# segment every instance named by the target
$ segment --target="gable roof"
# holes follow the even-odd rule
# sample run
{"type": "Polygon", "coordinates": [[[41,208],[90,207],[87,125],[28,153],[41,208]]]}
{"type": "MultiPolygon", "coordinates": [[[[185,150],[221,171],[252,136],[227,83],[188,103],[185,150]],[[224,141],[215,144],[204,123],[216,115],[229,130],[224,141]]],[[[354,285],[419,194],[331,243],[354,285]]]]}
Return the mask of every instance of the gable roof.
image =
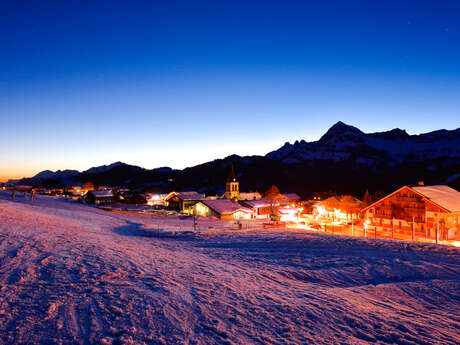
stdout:
{"type": "Polygon", "coordinates": [[[241,200],[241,202],[248,206],[252,208],[256,208],[274,206],[280,206],[279,202],[275,200],[259,199],[261,200],[241,200]]]}
{"type": "Polygon", "coordinates": [[[202,203],[210,208],[216,212],[220,214],[229,213],[234,213],[238,211],[244,212],[247,213],[252,213],[252,210],[237,203],[235,203],[228,199],[218,199],[216,200],[202,200],[201,203],[202,203]]]}
{"type": "Polygon", "coordinates": [[[182,199],[183,200],[198,200],[205,199],[205,194],[194,192],[180,192],[179,194],[178,192],[178,197],[182,199]]]}
{"type": "Polygon", "coordinates": [[[370,208],[375,206],[375,205],[397,193],[405,188],[407,188],[413,192],[423,197],[427,200],[445,210],[449,212],[460,212],[460,192],[447,186],[441,185],[437,185],[433,186],[404,186],[382,198],[366,207],[361,210],[365,211],[370,208]]]}
{"type": "Polygon", "coordinates": [[[260,200],[262,197],[261,193],[257,192],[240,192],[240,200],[260,200]]]}
{"type": "Polygon", "coordinates": [[[176,196],[183,200],[201,200],[205,199],[205,194],[194,192],[172,192],[168,194],[164,199],[166,201],[170,199],[175,196],[176,196]]]}
{"type": "Polygon", "coordinates": [[[301,198],[298,194],[294,193],[284,193],[286,194],[282,194],[282,196],[290,200],[300,200],[301,198]]]}
{"type": "Polygon", "coordinates": [[[111,190],[101,190],[99,191],[89,191],[88,193],[92,194],[93,196],[97,198],[106,197],[113,197],[114,195],[113,191],[111,190]]]}
{"type": "Polygon", "coordinates": [[[410,187],[414,190],[423,195],[428,199],[448,210],[451,212],[460,212],[460,192],[454,189],[444,185],[436,185],[432,186],[420,186],[410,187]]]}

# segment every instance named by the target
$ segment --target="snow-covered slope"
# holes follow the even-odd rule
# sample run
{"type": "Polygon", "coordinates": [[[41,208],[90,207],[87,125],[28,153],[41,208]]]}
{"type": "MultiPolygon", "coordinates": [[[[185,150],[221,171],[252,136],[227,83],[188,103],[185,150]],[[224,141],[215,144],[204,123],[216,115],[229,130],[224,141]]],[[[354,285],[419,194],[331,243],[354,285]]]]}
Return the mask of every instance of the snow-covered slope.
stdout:
{"type": "Polygon", "coordinates": [[[419,135],[408,135],[404,130],[396,129],[385,132],[366,134],[357,128],[338,122],[333,126],[317,141],[313,142],[297,141],[293,144],[286,143],[281,149],[268,153],[267,157],[287,163],[297,163],[312,160],[321,160],[330,159],[334,161],[341,161],[351,158],[356,159],[358,163],[371,164],[381,163],[386,164],[396,164],[406,161],[422,162],[428,160],[446,157],[453,158],[460,158],[460,128],[452,131],[441,130],[419,135]]]}
{"type": "Polygon", "coordinates": [[[460,254],[458,248],[350,238],[309,233],[288,233],[273,231],[237,231],[172,238],[151,237],[146,229],[162,228],[170,223],[191,224],[189,220],[155,218],[108,213],[78,204],[41,196],[32,202],[17,196],[15,203],[9,200],[9,194],[0,192],[0,344],[319,344],[457,344],[460,327],[460,254]]]}

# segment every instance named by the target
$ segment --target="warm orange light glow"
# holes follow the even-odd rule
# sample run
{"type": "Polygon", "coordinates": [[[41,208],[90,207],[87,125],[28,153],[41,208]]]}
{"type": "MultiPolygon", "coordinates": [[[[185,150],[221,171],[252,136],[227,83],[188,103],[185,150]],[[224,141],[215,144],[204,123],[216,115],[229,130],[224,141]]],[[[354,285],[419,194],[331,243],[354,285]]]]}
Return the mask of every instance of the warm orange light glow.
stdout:
{"type": "Polygon", "coordinates": [[[347,218],[347,214],[342,211],[338,209],[334,209],[334,215],[336,219],[342,219],[342,220],[347,218]]]}
{"type": "Polygon", "coordinates": [[[327,214],[327,213],[326,209],[322,206],[316,206],[316,210],[317,210],[319,216],[323,216],[327,214]]]}
{"type": "Polygon", "coordinates": [[[297,223],[297,224],[302,221],[299,216],[303,210],[303,208],[297,208],[294,204],[289,207],[286,207],[279,210],[280,216],[280,221],[284,222],[293,223],[297,223]]]}

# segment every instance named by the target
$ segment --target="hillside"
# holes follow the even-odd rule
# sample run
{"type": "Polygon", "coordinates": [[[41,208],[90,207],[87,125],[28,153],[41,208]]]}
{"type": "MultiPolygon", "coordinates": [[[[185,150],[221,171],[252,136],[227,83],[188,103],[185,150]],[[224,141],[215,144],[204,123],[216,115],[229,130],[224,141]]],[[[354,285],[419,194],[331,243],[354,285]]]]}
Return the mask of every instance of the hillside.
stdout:
{"type": "Polygon", "coordinates": [[[0,344],[235,344],[457,344],[460,325],[460,253],[458,248],[452,247],[345,237],[308,232],[271,231],[222,231],[216,221],[212,232],[161,238],[153,236],[151,230],[181,222],[192,230],[191,220],[125,215],[107,212],[61,199],[39,196],[32,202],[19,195],[13,203],[8,192],[0,191],[0,330],[0,344]]]}

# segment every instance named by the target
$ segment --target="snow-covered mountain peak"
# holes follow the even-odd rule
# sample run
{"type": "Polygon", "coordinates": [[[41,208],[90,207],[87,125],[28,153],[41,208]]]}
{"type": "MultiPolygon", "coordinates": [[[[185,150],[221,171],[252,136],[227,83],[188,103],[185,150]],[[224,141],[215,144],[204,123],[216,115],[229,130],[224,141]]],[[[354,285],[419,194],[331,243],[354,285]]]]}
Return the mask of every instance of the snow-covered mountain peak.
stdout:
{"type": "Polygon", "coordinates": [[[127,165],[124,163],[119,161],[108,165],[104,165],[96,167],[91,168],[83,172],[85,174],[95,174],[105,172],[110,170],[118,166],[127,165]]]}
{"type": "Polygon", "coordinates": [[[286,143],[278,150],[268,153],[266,157],[288,163],[299,163],[314,160],[325,160],[342,161],[354,156],[357,162],[365,162],[369,165],[378,164],[394,164],[406,161],[436,159],[444,157],[455,158],[460,158],[460,129],[452,130],[441,130],[419,135],[409,135],[405,130],[396,128],[389,131],[373,133],[364,133],[359,129],[339,121],[330,128],[318,141],[312,142],[297,141],[293,144],[286,143]]]}
{"type": "Polygon", "coordinates": [[[62,178],[66,178],[70,177],[75,176],[80,173],[76,170],[58,170],[54,172],[50,170],[46,170],[41,172],[34,176],[34,179],[40,180],[44,180],[62,178]]]}
{"type": "Polygon", "coordinates": [[[320,138],[319,142],[324,143],[335,142],[340,141],[337,139],[356,141],[356,138],[359,138],[365,135],[363,132],[357,128],[346,124],[340,121],[335,124],[320,138]]]}
{"type": "Polygon", "coordinates": [[[402,139],[404,140],[409,138],[411,136],[405,130],[397,128],[396,128],[389,131],[379,132],[367,134],[368,136],[376,138],[380,138],[390,140],[402,139]]]}

